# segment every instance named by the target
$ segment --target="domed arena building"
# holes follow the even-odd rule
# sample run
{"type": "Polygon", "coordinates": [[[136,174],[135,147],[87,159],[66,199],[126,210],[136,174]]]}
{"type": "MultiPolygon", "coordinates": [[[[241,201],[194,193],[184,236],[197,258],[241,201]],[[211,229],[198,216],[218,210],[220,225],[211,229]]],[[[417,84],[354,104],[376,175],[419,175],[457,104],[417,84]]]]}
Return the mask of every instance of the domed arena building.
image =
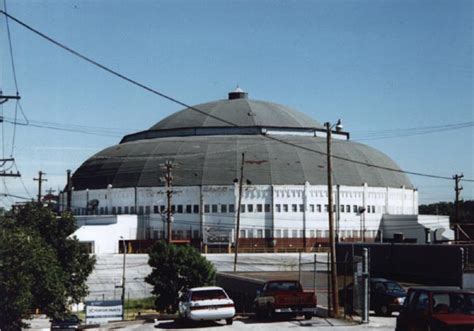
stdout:
{"type": "MultiPolygon", "coordinates": [[[[228,99],[205,103],[184,109],[165,118],[147,130],[127,135],[118,144],[102,150],[85,161],[74,173],[65,191],[61,196],[61,205],[72,210],[81,226],[76,235],[83,241],[91,243],[91,250],[99,253],[119,250],[119,237],[126,239],[131,249],[140,250],[154,240],[166,238],[170,219],[172,240],[187,240],[201,247],[231,247],[234,243],[237,220],[240,216],[239,247],[243,250],[272,250],[311,249],[329,242],[326,127],[303,113],[278,104],[249,99],[247,93],[238,89],[228,94],[228,99]],[[242,190],[239,189],[242,168],[242,190]],[[111,244],[106,245],[103,240],[110,240],[111,244]]],[[[420,224],[418,213],[418,192],[393,160],[380,151],[366,145],[351,141],[348,131],[334,130],[331,136],[334,212],[338,239],[348,241],[365,239],[369,241],[403,231],[397,224],[420,224]]],[[[411,237],[423,237],[423,231],[415,235],[411,237]]]]}

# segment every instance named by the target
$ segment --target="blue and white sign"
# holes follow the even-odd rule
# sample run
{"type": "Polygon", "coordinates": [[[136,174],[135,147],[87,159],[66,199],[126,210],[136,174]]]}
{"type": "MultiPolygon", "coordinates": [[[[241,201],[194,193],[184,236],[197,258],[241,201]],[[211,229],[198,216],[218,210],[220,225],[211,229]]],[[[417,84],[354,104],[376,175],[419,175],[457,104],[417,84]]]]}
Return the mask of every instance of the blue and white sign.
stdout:
{"type": "Polygon", "coordinates": [[[118,321],[122,320],[122,315],[123,309],[122,302],[117,300],[111,300],[107,301],[90,301],[86,302],[86,324],[105,324],[111,321],[118,321]]]}

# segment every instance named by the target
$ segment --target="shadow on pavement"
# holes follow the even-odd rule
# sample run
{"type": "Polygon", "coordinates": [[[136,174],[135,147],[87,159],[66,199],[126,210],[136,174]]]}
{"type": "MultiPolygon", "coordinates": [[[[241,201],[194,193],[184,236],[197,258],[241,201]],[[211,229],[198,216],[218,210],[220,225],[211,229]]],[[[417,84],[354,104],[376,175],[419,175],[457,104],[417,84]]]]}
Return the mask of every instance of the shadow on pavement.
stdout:
{"type": "Polygon", "coordinates": [[[323,320],[317,318],[313,318],[309,320],[305,320],[304,318],[291,316],[292,315],[279,315],[269,318],[258,318],[254,316],[250,316],[246,318],[239,319],[242,323],[247,324],[268,324],[273,323],[288,322],[293,324],[296,326],[309,326],[322,325],[326,325],[323,320]]]}
{"type": "Polygon", "coordinates": [[[224,323],[226,322],[220,323],[213,321],[194,321],[182,320],[176,319],[178,320],[168,321],[164,321],[160,322],[159,320],[157,324],[155,324],[155,329],[184,329],[203,328],[207,328],[220,327],[226,324],[224,323]]]}

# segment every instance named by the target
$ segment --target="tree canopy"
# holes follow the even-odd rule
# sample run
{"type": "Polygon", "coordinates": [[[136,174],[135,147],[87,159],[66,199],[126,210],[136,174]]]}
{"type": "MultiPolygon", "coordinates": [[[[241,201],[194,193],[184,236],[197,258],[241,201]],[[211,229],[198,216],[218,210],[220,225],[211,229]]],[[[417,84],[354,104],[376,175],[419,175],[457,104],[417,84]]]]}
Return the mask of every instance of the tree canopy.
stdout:
{"type": "Polygon", "coordinates": [[[17,329],[21,326],[21,319],[27,318],[36,308],[51,317],[58,317],[65,314],[69,304],[81,302],[87,293],[86,279],[93,270],[95,259],[91,257],[77,239],[69,237],[76,229],[75,221],[70,213],[63,213],[60,217],[50,208],[31,203],[11,211],[0,217],[0,329],[4,330],[17,329]]]}
{"type": "MultiPolygon", "coordinates": [[[[456,221],[454,220],[455,214],[455,204],[452,202],[439,202],[426,205],[419,205],[419,214],[438,215],[443,215],[450,216],[451,221],[456,221]]],[[[460,201],[459,206],[459,222],[465,222],[470,223],[474,222],[474,200],[469,200],[465,201],[460,201]]]]}
{"type": "Polygon", "coordinates": [[[187,288],[210,285],[214,285],[216,272],[212,264],[193,247],[186,245],[175,245],[160,241],[153,246],[149,254],[149,264],[152,268],[151,274],[146,277],[145,281],[153,286],[153,293],[156,297],[155,302],[155,306],[159,311],[174,312],[176,311],[180,292],[187,288]]]}

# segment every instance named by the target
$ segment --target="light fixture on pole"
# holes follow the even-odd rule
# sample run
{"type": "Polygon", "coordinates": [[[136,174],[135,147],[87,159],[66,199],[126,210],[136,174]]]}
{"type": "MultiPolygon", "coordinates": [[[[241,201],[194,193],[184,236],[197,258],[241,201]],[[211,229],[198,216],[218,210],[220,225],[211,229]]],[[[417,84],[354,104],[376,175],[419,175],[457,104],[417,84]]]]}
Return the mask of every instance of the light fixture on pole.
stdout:
{"type": "Polygon", "coordinates": [[[323,125],[326,127],[327,149],[327,174],[328,196],[328,205],[329,227],[330,258],[331,282],[332,314],[333,318],[339,315],[338,290],[337,274],[336,251],[334,227],[334,219],[333,194],[332,173],[331,150],[331,139],[332,129],[336,127],[336,132],[340,132],[343,128],[343,127],[339,118],[336,124],[331,125],[328,121],[323,125]]]}

